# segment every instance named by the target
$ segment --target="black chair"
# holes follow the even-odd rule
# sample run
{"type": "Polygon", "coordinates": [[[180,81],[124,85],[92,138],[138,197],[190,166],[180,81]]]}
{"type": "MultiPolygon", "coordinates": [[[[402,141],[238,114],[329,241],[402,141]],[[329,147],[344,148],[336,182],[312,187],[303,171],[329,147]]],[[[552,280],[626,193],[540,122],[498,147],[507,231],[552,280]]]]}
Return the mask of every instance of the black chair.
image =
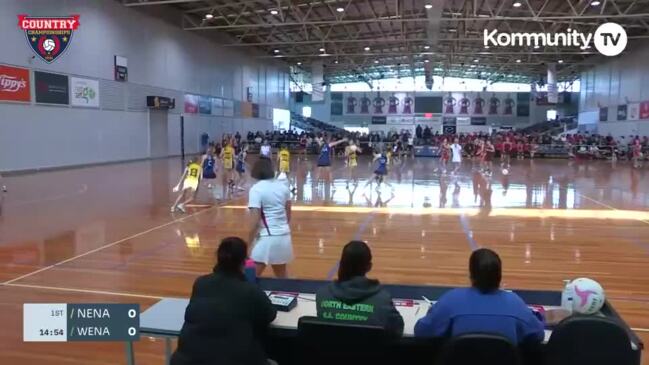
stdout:
{"type": "Polygon", "coordinates": [[[620,324],[608,318],[593,316],[574,316],[566,319],[559,323],[553,331],[546,348],[546,358],[545,363],[549,365],[626,365],[639,363],[637,357],[631,347],[631,341],[627,332],[620,324]]]}
{"type": "Polygon", "coordinates": [[[438,365],[521,365],[521,358],[517,347],[506,338],[498,335],[477,333],[475,334],[466,334],[451,338],[443,347],[437,361],[438,365]]]}
{"type": "Polygon", "coordinates": [[[297,342],[299,347],[295,352],[297,359],[296,364],[347,364],[351,365],[368,364],[387,364],[390,357],[390,339],[383,327],[360,325],[353,325],[336,323],[321,320],[316,317],[300,317],[298,324],[298,335],[297,342]]]}

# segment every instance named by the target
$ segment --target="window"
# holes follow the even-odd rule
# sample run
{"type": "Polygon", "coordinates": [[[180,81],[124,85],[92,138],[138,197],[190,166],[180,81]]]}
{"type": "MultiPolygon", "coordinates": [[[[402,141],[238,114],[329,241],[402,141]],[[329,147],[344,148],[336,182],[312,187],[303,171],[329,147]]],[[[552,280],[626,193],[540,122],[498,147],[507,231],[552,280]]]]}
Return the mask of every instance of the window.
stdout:
{"type": "Polygon", "coordinates": [[[311,107],[309,106],[303,106],[302,109],[302,115],[306,118],[310,118],[311,116],[311,107]]]}
{"type": "Polygon", "coordinates": [[[285,109],[273,108],[273,124],[274,130],[278,130],[280,131],[289,129],[290,121],[290,111],[285,109]]]}

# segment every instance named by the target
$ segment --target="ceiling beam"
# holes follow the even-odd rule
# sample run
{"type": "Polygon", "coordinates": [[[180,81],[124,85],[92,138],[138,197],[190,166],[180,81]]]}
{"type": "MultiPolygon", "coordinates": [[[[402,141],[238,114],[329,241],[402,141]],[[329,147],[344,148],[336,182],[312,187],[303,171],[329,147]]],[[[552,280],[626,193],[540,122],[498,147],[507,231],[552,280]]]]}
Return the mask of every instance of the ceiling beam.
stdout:
{"type": "MultiPolygon", "coordinates": [[[[429,20],[426,18],[400,18],[393,16],[388,16],[375,19],[315,20],[311,20],[307,22],[300,21],[296,22],[274,23],[241,24],[221,25],[213,25],[185,28],[185,30],[207,30],[230,29],[260,28],[298,26],[308,25],[313,26],[339,24],[337,25],[350,24],[379,23],[397,23],[402,22],[413,23],[423,23],[429,20]]],[[[561,20],[584,19],[603,19],[607,20],[614,19],[649,19],[649,13],[634,14],[582,15],[547,16],[539,17],[524,17],[502,16],[494,18],[472,17],[450,18],[441,18],[440,21],[445,22],[465,22],[470,21],[481,22],[497,20],[504,21],[545,22],[552,22],[561,20]]]]}
{"type": "Polygon", "coordinates": [[[135,0],[123,0],[122,3],[125,6],[130,7],[143,6],[160,5],[164,5],[184,3],[189,3],[203,1],[205,0],[153,0],[149,1],[135,0]]]}

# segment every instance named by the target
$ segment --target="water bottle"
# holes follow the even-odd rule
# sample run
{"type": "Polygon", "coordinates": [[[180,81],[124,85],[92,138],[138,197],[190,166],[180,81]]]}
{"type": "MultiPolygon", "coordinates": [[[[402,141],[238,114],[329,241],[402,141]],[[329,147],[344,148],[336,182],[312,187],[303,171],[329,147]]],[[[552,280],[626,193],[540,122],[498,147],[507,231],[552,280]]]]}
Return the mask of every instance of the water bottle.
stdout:
{"type": "Polygon", "coordinates": [[[250,259],[247,259],[245,263],[244,272],[247,281],[251,283],[256,283],[256,267],[254,261],[250,259]]]}

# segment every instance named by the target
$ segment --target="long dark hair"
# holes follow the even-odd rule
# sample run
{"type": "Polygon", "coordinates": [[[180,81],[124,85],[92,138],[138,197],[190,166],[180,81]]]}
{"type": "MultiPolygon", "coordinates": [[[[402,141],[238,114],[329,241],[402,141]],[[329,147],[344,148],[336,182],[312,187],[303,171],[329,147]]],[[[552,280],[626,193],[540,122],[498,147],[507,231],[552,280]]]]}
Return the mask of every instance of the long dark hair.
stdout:
{"type": "Polygon", "coordinates": [[[274,172],[273,165],[270,159],[266,158],[259,158],[255,163],[251,171],[251,177],[257,180],[266,180],[274,178],[274,172]]]}
{"type": "Polygon", "coordinates": [[[483,293],[488,293],[499,289],[502,276],[502,264],[499,256],[493,251],[489,249],[483,248],[474,251],[470,256],[469,269],[472,286],[476,288],[483,293]]]}
{"type": "Polygon", "coordinates": [[[357,276],[364,276],[371,270],[372,262],[372,255],[369,247],[364,241],[351,241],[343,248],[338,271],[338,281],[341,282],[349,280],[357,276]]]}
{"type": "Polygon", "coordinates": [[[216,266],[215,266],[213,271],[228,274],[243,274],[243,269],[247,255],[247,245],[245,241],[238,237],[227,237],[222,240],[216,252],[217,262],[216,266]]]}

